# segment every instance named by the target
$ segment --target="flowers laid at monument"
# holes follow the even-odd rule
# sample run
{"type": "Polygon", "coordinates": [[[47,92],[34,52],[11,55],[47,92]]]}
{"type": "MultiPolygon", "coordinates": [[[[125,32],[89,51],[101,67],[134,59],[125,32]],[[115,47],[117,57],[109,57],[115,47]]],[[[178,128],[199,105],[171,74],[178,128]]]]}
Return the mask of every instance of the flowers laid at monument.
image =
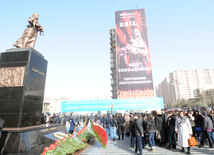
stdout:
{"type": "Polygon", "coordinates": [[[96,137],[99,143],[104,147],[108,146],[107,145],[107,141],[108,137],[107,139],[107,134],[104,128],[99,125],[98,123],[94,122],[92,124],[92,128],[94,131],[96,135],[96,137]]]}
{"type": "Polygon", "coordinates": [[[76,136],[69,134],[55,133],[54,136],[60,140],[56,140],[54,144],[52,144],[48,147],[46,147],[45,146],[44,151],[41,155],[70,155],[85,148],[85,147],[89,145],[87,142],[90,140],[95,138],[95,136],[97,140],[101,145],[102,147],[106,147],[107,143],[107,135],[105,130],[98,124],[94,122],[92,124],[92,128],[86,127],[82,128],[76,135],[76,136]]]}

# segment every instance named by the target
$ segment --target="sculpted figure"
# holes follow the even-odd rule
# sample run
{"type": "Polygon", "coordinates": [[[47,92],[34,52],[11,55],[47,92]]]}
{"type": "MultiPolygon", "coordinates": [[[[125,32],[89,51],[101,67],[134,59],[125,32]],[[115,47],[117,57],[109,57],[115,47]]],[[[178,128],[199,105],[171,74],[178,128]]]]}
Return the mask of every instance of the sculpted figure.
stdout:
{"type": "Polygon", "coordinates": [[[27,27],[21,38],[17,40],[17,42],[12,45],[18,48],[22,48],[29,47],[34,48],[38,33],[39,30],[41,36],[41,32],[44,36],[44,32],[43,28],[38,21],[39,15],[36,13],[35,13],[29,18],[28,23],[29,21],[29,25],[27,25],[27,27]]]}
{"type": "Polygon", "coordinates": [[[146,44],[141,37],[140,31],[138,29],[134,29],[132,33],[132,37],[130,41],[127,43],[126,47],[121,50],[124,50],[125,57],[125,62],[127,63],[126,55],[130,55],[129,67],[133,68],[138,67],[146,67],[146,63],[150,61],[148,57],[149,52],[146,44]]]}

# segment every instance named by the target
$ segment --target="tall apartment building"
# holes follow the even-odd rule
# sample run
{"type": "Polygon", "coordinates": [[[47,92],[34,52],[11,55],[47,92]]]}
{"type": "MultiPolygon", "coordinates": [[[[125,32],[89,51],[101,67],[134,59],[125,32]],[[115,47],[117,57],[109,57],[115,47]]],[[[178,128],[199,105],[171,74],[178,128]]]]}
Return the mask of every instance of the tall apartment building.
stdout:
{"type": "Polygon", "coordinates": [[[169,74],[169,77],[165,78],[156,88],[156,96],[159,97],[163,97],[164,101],[164,103],[174,103],[178,100],[182,99],[183,98],[187,100],[191,98],[195,98],[202,89],[207,86],[211,86],[211,88],[214,84],[214,69],[206,69],[204,70],[187,70],[175,71],[169,74]]]}
{"type": "Polygon", "coordinates": [[[118,85],[117,80],[117,62],[116,47],[116,40],[115,29],[110,29],[110,47],[111,45],[110,51],[111,49],[110,56],[110,61],[111,77],[111,83],[112,91],[111,89],[112,95],[112,99],[117,99],[117,90],[118,86],[116,85],[118,85]]]}

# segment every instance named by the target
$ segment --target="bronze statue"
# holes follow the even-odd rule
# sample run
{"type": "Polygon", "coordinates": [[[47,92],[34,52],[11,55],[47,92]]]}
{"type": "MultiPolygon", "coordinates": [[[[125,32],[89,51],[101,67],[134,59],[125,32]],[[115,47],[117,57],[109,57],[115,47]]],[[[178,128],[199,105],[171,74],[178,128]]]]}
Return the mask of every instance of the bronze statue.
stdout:
{"type": "Polygon", "coordinates": [[[38,21],[39,15],[36,13],[35,13],[29,18],[28,23],[29,21],[29,25],[27,25],[27,27],[21,38],[16,41],[17,42],[12,45],[15,46],[18,48],[22,48],[29,47],[34,48],[38,33],[39,30],[41,36],[41,32],[44,36],[44,32],[43,28],[38,21]]]}

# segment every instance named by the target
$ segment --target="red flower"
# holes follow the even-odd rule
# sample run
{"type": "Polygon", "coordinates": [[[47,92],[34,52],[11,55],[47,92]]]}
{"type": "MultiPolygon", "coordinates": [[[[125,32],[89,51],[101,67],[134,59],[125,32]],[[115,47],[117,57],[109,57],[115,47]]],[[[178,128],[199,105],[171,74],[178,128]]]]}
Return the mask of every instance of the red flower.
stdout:
{"type": "Polygon", "coordinates": [[[107,135],[105,130],[97,123],[93,122],[92,124],[92,128],[97,136],[98,141],[98,143],[99,141],[104,148],[107,144],[107,135]]]}
{"type": "Polygon", "coordinates": [[[72,135],[70,136],[68,137],[71,138],[74,136],[72,135]]]}

